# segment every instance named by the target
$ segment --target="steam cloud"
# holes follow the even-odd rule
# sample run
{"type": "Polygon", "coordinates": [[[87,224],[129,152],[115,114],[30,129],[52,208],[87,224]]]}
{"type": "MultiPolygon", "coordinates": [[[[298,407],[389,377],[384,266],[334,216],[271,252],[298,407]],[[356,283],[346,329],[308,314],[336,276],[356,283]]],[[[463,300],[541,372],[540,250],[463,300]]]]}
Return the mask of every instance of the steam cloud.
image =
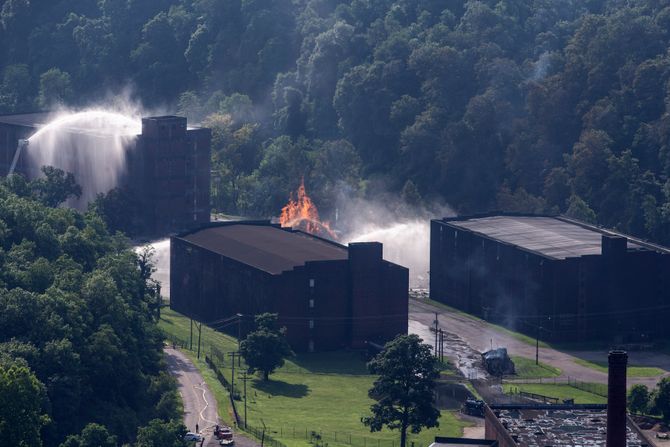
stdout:
{"type": "Polygon", "coordinates": [[[408,204],[391,195],[380,195],[380,200],[374,202],[363,199],[346,200],[339,206],[337,227],[343,230],[342,242],[346,243],[379,241],[384,244],[384,258],[390,261],[409,268],[410,272],[410,288],[428,288],[429,276],[430,219],[454,216],[454,211],[445,204],[435,204],[419,206],[408,204]]]}
{"type": "Polygon", "coordinates": [[[28,139],[28,143],[20,157],[30,179],[40,177],[42,166],[52,166],[74,174],[76,181],[82,188],[82,197],[78,200],[71,199],[65,205],[82,209],[100,193],[105,193],[120,184],[125,172],[126,152],[130,143],[141,131],[141,117],[148,114],[140,105],[132,100],[128,91],[117,95],[111,95],[99,105],[78,109],[59,108],[49,115],[48,120],[28,139]]]}

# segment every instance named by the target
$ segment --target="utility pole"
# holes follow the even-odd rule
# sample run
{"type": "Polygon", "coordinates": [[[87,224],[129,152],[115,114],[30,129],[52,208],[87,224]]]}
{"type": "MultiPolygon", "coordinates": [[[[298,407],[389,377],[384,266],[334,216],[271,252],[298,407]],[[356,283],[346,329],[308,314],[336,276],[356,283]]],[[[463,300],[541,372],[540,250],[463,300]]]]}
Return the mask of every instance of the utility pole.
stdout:
{"type": "Polygon", "coordinates": [[[235,357],[240,355],[239,354],[238,352],[230,352],[229,354],[232,358],[232,362],[231,383],[231,396],[234,400],[234,387],[235,367],[235,357]]]}
{"type": "Polygon", "coordinates": [[[197,357],[199,360],[200,356],[201,338],[202,323],[201,321],[198,325],[196,322],[196,326],[198,330],[198,342],[197,357]]]}
{"type": "Polygon", "coordinates": [[[436,311],[435,316],[434,324],[435,326],[435,347],[434,351],[436,358],[438,354],[438,314],[436,311]]]}
{"type": "Polygon", "coordinates": [[[541,328],[542,330],[541,326],[538,325],[537,327],[536,334],[536,365],[539,365],[539,335],[541,328]]]}
{"type": "Polygon", "coordinates": [[[242,376],[241,380],[243,380],[244,384],[244,427],[246,430],[247,426],[247,382],[250,378],[245,371],[242,376]]]}
{"type": "MultiPolygon", "coordinates": [[[[242,333],[241,328],[242,319],[244,315],[240,313],[236,314],[238,321],[238,352],[242,351],[241,350],[241,337],[242,333]]],[[[238,367],[241,367],[241,356],[242,355],[238,356],[238,367]]]]}
{"type": "Polygon", "coordinates": [[[238,351],[240,350],[241,336],[241,323],[243,315],[241,313],[237,313],[236,316],[237,316],[238,324],[238,351]]]}
{"type": "Polygon", "coordinates": [[[440,361],[443,362],[444,362],[444,332],[441,328],[440,330],[440,361]]]}
{"type": "Polygon", "coordinates": [[[194,319],[190,318],[190,345],[189,350],[191,350],[192,352],[193,346],[193,320],[194,319]]]}

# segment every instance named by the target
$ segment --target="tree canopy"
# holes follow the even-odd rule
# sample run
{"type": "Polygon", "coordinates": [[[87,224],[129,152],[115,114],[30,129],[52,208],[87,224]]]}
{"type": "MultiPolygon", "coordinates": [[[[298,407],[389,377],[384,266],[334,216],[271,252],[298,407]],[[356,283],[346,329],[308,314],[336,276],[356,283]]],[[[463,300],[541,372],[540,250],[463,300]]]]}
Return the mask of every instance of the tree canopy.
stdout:
{"type": "Polygon", "coordinates": [[[63,171],[45,169],[46,177],[30,183],[15,175],[0,182],[0,445],[57,446],[64,441],[66,446],[112,445],[134,441],[139,427],[158,417],[168,421],[182,416],[174,380],[167,374],[162,358],[162,337],[157,328],[155,285],[148,279],[151,268],[148,254],[135,254],[123,236],[109,234],[100,216],[92,212],[82,214],[71,209],[53,207],[79,189],[63,171]]]}
{"type": "Polygon", "coordinates": [[[401,335],[385,345],[383,350],[368,363],[369,372],[378,376],[369,392],[369,396],[377,401],[371,407],[372,415],[363,417],[361,421],[373,431],[379,431],[385,426],[393,430],[399,430],[401,436],[400,447],[405,447],[408,428],[413,433],[419,433],[422,428],[438,427],[439,410],[434,406],[434,393],[435,381],[439,376],[437,361],[426,344],[415,334],[401,335]]]}
{"type": "Polygon", "coordinates": [[[294,354],[285,338],[285,328],[281,328],[277,327],[277,314],[267,313],[263,313],[255,317],[256,330],[249,333],[240,345],[240,352],[252,373],[258,371],[262,373],[264,380],[268,380],[271,373],[284,364],[284,358],[294,354]]]}
{"type": "MultiPolygon", "coordinates": [[[[670,5],[654,0],[552,0],[382,1],[320,0],[138,0],[134,1],[0,0],[0,113],[24,112],[61,103],[76,106],[93,102],[111,91],[122,91],[131,83],[134,97],[146,105],[168,105],[214,129],[212,203],[218,212],[251,216],[275,215],[303,177],[326,219],[335,215],[342,197],[374,195],[381,191],[399,194],[409,180],[422,200],[447,202],[460,214],[498,209],[521,212],[558,212],[667,244],[670,240],[669,80],[670,5]]],[[[108,214],[121,198],[117,195],[106,207],[108,214]]]]}

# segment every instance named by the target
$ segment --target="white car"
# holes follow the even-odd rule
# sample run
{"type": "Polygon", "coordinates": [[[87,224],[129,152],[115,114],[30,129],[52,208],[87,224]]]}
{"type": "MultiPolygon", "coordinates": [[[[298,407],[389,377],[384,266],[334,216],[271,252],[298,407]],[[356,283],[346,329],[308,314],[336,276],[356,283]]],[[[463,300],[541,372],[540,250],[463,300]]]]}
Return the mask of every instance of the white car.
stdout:
{"type": "Polygon", "coordinates": [[[184,440],[188,442],[199,442],[203,440],[202,436],[196,433],[191,432],[187,432],[184,436],[184,440]]]}

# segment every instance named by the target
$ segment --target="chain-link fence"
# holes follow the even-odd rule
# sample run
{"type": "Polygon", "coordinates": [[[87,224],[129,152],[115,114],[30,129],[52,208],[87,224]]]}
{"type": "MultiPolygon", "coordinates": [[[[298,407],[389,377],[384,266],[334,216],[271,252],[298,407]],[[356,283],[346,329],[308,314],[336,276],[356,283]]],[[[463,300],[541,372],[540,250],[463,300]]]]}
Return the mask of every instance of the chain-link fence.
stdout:
{"type": "Polygon", "coordinates": [[[569,376],[568,377],[536,378],[503,380],[503,383],[510,384],[546,384],[565,385],[606,398],[607,396],[607,384],[599,383],[584,382],[569,376]]]}

